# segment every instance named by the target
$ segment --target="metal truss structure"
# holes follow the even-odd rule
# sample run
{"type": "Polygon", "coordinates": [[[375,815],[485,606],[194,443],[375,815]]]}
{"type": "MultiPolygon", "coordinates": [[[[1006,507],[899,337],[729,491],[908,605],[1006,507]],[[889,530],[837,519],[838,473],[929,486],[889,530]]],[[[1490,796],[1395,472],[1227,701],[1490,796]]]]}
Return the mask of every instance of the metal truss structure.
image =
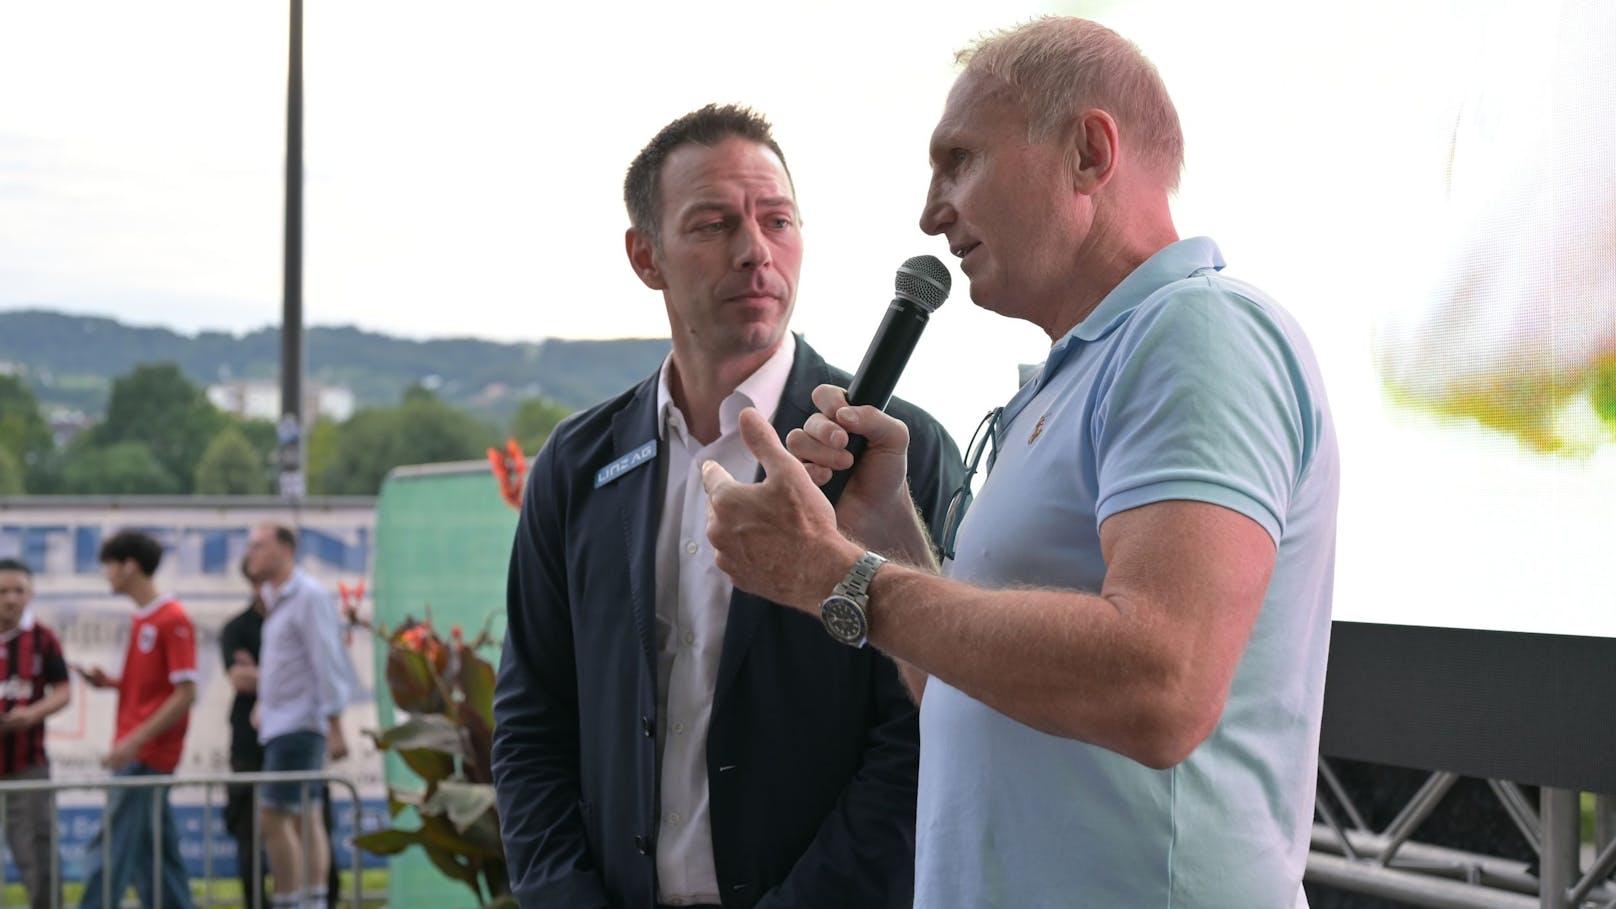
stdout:
{"type": "Polygon", "coordinates": [[[1384,830],[1373,830],[1325,758],[1321,758],[1315,826],[1306,874],[1308,882],[1437,909],[1616,909],[1616,885],[1610,880],[1616,868],[1616,798],[1595,795],[1595,854],[1585,869],[1580,833],[1580,792],[1543,787],[1536,807],[1516,783],[1489,779],[1488,786],[1539,861],[1533,864],[1418,842],[1412,837],[1461,776],[1447,771],[1432,772],[1384,830]]]}

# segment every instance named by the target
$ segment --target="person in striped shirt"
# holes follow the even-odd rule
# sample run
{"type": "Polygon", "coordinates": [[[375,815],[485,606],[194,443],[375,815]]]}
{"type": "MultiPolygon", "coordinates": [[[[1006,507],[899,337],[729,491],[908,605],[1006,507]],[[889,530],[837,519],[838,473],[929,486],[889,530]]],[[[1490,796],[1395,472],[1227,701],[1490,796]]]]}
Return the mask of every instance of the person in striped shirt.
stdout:
{"type": "MultiPolygon", "coordinates": [[[[45,720],[68,705],[71,693],[67,666],[59,640],[51,629],[36,620],[29,605],[32,597],[32,572],[26,564],[13,558],[0,559],[0,782],[49,779],[49,765],[45,747],[45,720]]],[[[33,909],[51,907],[52,826],[55,822],[54,798],[49,792],[20,792],[3,796],[7,844],[33,909]]]]}

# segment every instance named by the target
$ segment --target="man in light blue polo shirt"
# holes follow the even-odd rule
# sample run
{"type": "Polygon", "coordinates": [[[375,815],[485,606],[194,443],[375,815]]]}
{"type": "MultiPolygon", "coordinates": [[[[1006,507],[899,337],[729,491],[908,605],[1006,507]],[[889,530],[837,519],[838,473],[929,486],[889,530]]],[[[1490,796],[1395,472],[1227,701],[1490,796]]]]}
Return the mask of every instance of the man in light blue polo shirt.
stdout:
{"type": "Polygon", "coordinates": [[[1221,274],[1222,254],[1207,238],[1179,240],[1166,204],[1183,162],[1178,118],[1156,71],[1128,41],[1089,21],[1052,17],[986,39],[970,50],[931,141],[932,180],[920,226],[949,240],[979,306],[1041,326],[1054,345],[1040,373],[1006,404],[968,455],[988,475],[967,518],[945,537],[940,570],[903,491],[904,426],[868,407],[847,407],[840,388],[816,389],[817,414],[782,447],[752,413],[742,427],[769,480],[744,487],[709,463],[710,536],[736,586],[824,618],[831,635],[852,645],[872,643],[898,660],[922,711],[915,906],[924,908],[1047,907],[1260,909],[1302,907],[1330,614],[1338,485],[1336,442],[1317,365],[1299,326],[1261,291],[1221,274]],[[851,462],[844,448],[850,432],[870,442],[835,512],[811,488],[851,462]]]}

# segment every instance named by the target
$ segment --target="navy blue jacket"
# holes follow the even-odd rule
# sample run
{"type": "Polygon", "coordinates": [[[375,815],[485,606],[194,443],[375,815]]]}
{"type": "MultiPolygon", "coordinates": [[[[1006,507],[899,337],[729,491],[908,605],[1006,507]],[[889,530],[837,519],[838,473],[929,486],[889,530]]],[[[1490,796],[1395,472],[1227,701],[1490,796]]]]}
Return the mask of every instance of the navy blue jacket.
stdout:
{"type": "MultiPolygon", "coordinates": [[[[508,586],[508,624],[494,702],[493,771],[513,892],[524,909],[651,909],[656,903],[655,839],[659,806],[656,741],[655,548],[663,493],[653,461],[596,488],[596,472],[659,436],[656,375],[633,390],[562,422],[534,462],[513,548],[508,586]]],[[[918,718],[892,661],[872,648],[854,649],[834,642],[815,618],[737,590],[731,600],[707,739],[711,830],[716,870],[725,908],[910,907],[912,897],[918,718]]],[[[888,409],[910,426],[909,479],[913,497],[939,539],[947,501],[963,473],[956,445],[928,415],[896,399],[888,409]]],[[[810,392],[818,384],[849,382],[798,338],[796,358],[773,422],[782,437],[813,413],[810,392]]]]}

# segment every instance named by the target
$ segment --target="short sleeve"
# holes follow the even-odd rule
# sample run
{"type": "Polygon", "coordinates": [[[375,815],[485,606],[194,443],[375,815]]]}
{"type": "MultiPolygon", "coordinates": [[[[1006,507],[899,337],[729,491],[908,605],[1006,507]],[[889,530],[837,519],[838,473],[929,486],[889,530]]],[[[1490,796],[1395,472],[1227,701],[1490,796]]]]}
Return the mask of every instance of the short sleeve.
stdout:
{"type": "Polygon", "coordinates": [[[1213,284],[1213,279],[1196,277],[1146,301],[1123,328],[1116,355],[1107,365],[1093,427],[1098,486],[1096,519],[1162,500],[1204,501],[1237,511],[1263,526],[1277,546],[1283,534],[1291,494],[1304,467],[1307,447],[1303,402],[1307,396],[1304,373],[1282,322],[1260,304],[1213,284]]]}
{"type": "Polygon", "coordinates": [[[69,671],[60,642],[55,634],[47,629],[43,633],[41,650],[42,662],[41,678],[45,683],[53,685],[66,684],[69,680],[69,671]]]}
{"type": "Polygon", "coordinates": [[[199,678],[196,660],[196,645],[194,629],[188,617],[182,615],[178,618],[163,624],[160,631],[160,642],[170,683],[177,684],[186,681],[197,682],[199,678]]]}

